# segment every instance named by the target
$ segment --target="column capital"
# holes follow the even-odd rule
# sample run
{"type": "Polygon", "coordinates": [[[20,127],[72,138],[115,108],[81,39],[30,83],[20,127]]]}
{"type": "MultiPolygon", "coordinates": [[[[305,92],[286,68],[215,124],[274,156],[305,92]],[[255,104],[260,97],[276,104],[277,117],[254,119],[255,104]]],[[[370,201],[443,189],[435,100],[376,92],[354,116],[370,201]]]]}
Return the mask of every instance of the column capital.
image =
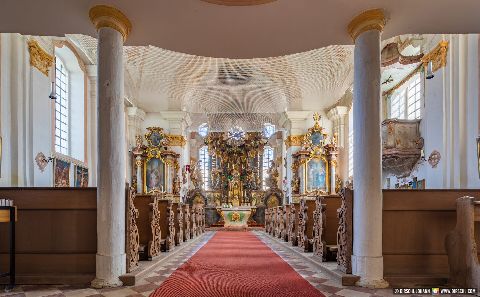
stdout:
{"type": "Polygon", "coordinates": [[[347,28],[350,35],[354,41],[355,41],[358,36],[363,33],[370,30],[377,30],[381,32],[386,24],[386,20],[383,9],[372,9],[363,12],[355,17],[353,19],[349,24],[347,28]]]}
{"type": "Polygon", "coordinates": [[[124,42],[125,41],[132,29],[132,25],[130,21],[121,11],[114,7],[105,5],[96,5],[90,9],[89,13],[89,17],[92,22],[98,31],[101,28],[108,27],[116,30],[122,34],[124,42]]]}
{"type": "Polygon", "coordinates": [[[344,116],[348,113],[348,107],[344,106],[337,106],[330,109],[327,114],[327,117],[332,120],[338,119],[344,116]]]}

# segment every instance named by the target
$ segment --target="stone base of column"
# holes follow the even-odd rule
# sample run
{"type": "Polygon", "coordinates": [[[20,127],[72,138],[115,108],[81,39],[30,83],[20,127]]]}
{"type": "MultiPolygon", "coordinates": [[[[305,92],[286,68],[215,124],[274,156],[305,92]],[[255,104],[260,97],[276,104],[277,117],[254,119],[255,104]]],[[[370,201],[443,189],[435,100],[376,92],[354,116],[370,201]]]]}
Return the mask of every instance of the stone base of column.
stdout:
{"type": "Polygon", "coordinates": [[[126,254],[114,255],[104,255],[96,254],[96,277],[91,283],[91,287],[98,289],[112,287],[118,287],[123,285],[122,281],[118,278],[122,275],[126,273],[126,254]]]}
{"type": "Polygon", "coordinates": [[[358,256],[352,255],[352,274],[359,276],[360,278],[355,285],[357,286],[369,288],[386,288],[390,285],[383,278],[383,257],[378,257],[358,256]]]}

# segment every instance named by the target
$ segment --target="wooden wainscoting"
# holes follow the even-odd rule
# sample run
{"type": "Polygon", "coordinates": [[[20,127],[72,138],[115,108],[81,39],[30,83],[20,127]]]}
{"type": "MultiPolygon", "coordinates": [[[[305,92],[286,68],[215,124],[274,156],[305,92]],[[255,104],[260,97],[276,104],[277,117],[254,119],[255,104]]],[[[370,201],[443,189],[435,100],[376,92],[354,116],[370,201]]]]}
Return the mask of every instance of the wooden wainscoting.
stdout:
{"type": "MultiPolygon", "coordinates": [[[[14,205],[18,206],[18,221],[16,225],[16,267],[18,284],[88,284],[95,276],[95,258],[97,247],[96,212],[96,188],[0,188],[0,197],[14,200],[14,205]]],[[[7,224],[0,224],[0,271],[7,271],[8,259],[8,233],[7,224]]],[[[4,277],[1,281],[7,281],[4,277]]]]}

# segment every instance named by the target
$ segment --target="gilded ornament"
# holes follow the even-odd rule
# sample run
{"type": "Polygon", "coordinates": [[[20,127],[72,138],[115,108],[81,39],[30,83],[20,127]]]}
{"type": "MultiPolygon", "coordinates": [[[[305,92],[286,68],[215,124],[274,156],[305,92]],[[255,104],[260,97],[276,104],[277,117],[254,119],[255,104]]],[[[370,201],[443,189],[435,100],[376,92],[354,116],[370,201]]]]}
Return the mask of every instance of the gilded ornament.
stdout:
{"type": "Polygon", "coordinates": [[[433,66],[432,70],[434,71],[434,72],[441,68],[446,66],[447,58],[448,47],[449,43],[448,41],[442,40],[434,49],[424,56],[421,60],[424,68],[427,67],[428,63],[432,60],[433,66]]]}
{"type": "Polygon", "coordinates": [[[167,141],[169,146],[178,146],[182,147],[185,146],[186,142],[186,140],[184,136],[180,135],[175,135],[167,134],[166,137],[167,141]]]}
{"type": "Polygon", "coordinates": [[[350,35],[354,41],[355,41],[358,36],[363,33],[370,30],[377,30],[381,32],[386,24],[386,20],[383,9],[374,9],[368,10],[363,12],[355,17],[349,24],[347,28],[350,35]]]}
{"type": "Polygon", "coordinates": [[[89,17],[92,22],[96,28],[98,30],[105,27],[111,28],[121,33],[124,41],[125,41],[132,29],[132,25],[130,21],[121,11],[114,7],[105,5],[98,5],[91,8],[89,12],[89,17]]]}
{"type": "Polygon", "coordinates": [[[302,146],[304,141],[304,135],[289,135],[285,141],[286,146],[287,150],[289,147],[296,146],[302,146]]]}
{"type": "Polygon", "coordinates": [[[42,49],[37,41],[32,39],[27,42],[30,58],[30,65],[36,68],[45,75],[48,76],[50,67],[52,67],[54,61],[54,57],[46,52],[44,49],[42,49]]]}

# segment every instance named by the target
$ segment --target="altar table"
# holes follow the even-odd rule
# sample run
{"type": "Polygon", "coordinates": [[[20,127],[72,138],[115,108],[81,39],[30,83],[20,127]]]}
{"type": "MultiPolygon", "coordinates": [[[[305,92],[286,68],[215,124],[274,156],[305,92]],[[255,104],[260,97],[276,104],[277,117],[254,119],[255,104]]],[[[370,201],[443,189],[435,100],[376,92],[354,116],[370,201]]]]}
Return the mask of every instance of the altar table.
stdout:
{"type": "Polygon", "coordinates": [[[226,208],[221,208],[218,210],[220,213],[224,222],[224,228],[248,228],[248,222],[251,218],[254,213],[255,213],[256,207],[246,206],[238,206],[240,207],[226,208]]]}

